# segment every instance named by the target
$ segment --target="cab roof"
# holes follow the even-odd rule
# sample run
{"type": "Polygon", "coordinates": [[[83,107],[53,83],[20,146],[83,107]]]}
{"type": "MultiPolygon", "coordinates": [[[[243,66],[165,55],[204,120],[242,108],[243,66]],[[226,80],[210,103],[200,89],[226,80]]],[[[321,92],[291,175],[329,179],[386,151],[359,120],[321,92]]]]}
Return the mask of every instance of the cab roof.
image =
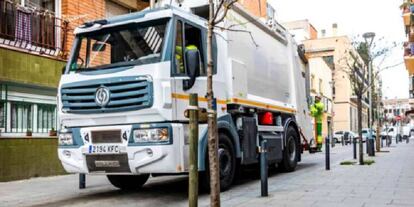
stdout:
{"type": "Polygon", "coordinates": [[[84,33],[88,32],[97,31],[101,29],[106,28],[123,25],[131,23],[136,23],[165,18],[176,16],[179,16],[185,19],[188,19],[197,24],[201,26],[206,26],[206,20],[198,16],[178,8],[171,6],[167,5],[159,8],[151,9],[145,9],[141,11],[107,18],[84,23],[84,24],[76,28],[74,32],[76,34],[84,33]]]}

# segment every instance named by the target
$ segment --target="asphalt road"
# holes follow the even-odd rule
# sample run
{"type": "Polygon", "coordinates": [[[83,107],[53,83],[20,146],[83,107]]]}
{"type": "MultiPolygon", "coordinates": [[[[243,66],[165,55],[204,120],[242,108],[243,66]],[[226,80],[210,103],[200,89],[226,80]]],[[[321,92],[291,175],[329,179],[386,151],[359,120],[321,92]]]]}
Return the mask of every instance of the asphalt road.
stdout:
{"type": "MultiPolygon", "coordinates": [[[[389,206],[399,203],[391,203],[397,199],[392,196],[386,199],[381,203],[375,203],[379,199],[373,195],[377,187],[392,188],[391,196],[400,189],[408,189],[407,200],[410,193],[414,196],[414,168],[414,164],[409,165],[408,170],[412,170],[408,177],[402,172],[408,169],[395,167],[398,163],[393,160],[409,152],[410,159],[414,158],[414,144],[400,144],[396,147],[385,148],[391,152],[385,153],[378,153],[374,159],[376,163],[371,167],[355,165],[351,166],[343,166],[338,164],[344,160],[352,160],[352,146],[337,146],[331,152],[332,162],[331,171],[325,171],[325,158],[324,153],[311,154],[305,153],[302,161],[295,172],[289,173],[280,173],[275,170],[271,171],[269,181],[269,198],[260,198],[260,183],[258,170],[250,169],[244,171],[240,180],[229,190],[221,194],[222,206],[324,206],[325,203],[337,206],[368,206],[372,202],[378,206],[382,204],[389,206]],[[383,187],[367,181],[371,173],[377,171],[376,167],[383,169],[388,169],[388,165],[394,166],[384,174],[376,173],[377,179],[385,180],[383,187]],[[353,194],[360,191],[367,192],[360,195],[367,196],[355,201],[349,202],[349,197],[354,198],[353,194]],[[399,185],[399,181],[413,185],[413,187],[399,185]],[[353,179],[359,174],[367,176],[360,179],[353,179]],[[365,185],[360,184],[365,182],[369,182],[365,185]]],[[[187,199],[187,188],[188,184],[186,176],[174,176],[150,178],[149,182],[140,191],[127,192],[121,191],[110,185],[105,176],[87,176],[87,187],[82,190],[78,189],[78,175],[67,175],[54,177],[38,178],[4,183],[0,183],[0,206],[89,206],[93,207],[114,206],[152,206],[156,207],[167,206],[188,206],[187,199]]],[[[209,206],[209,195],[205,192],[200,194],[199,201],[200,206],[209,206]]]]}

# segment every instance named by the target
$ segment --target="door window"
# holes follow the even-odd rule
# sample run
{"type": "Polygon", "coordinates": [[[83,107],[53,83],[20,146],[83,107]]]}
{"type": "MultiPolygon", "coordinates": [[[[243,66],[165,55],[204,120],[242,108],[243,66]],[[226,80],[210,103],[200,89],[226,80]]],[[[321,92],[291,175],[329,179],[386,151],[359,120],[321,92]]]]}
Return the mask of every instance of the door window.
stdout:
{"type": "Polygon", "coordinates": [[[176,26],[175,54],[175,70],[174,75],[186,75],[187,70],[185,64],[185,52],[188,50],[193,50],[197,49],[200,54],[200,75],[202,76],[206,74],[204,63],[204,54],[202,36],[200,29],[189,24],[185,24],[180,20],[178,20],[176,26]]]}

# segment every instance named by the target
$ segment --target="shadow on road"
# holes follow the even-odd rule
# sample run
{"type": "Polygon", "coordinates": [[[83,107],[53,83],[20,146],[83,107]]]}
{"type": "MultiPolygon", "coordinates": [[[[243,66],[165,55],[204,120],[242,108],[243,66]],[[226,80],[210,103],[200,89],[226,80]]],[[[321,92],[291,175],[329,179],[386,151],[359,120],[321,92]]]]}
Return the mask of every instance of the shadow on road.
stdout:
{"type": "MultiPolygon", "coordinates": [[[[47,202],[43,203],[37,206],[62,206],[66,205],[71,206],[71,205],[76,206],[92,202],[95,203],[105,203],[105,201],[110,201],[117,200],[121,204],[126,202],[130,203],[134,203],[138,202],[142,204],[146,201],[151,201],[157,198],[160,205],[179,203],[186,202],[188,194],[188,176],[169,176],[167,177],[159,177],[151,178],[149,182],[142,189],[134,191],[124,191],[116,189],[108,189],[108,185],[96,185],[87,187],[85,190],[78,190],[78,194],[74,196],[64,198],[60,200],[47,202]]],[[[259,182],[260,180],[259,165],[255,166],[251,166],[242,170],[234,184],[234,188],[259,182]]],[[[269,167],[269,179],[277,178],[278,176],[282,176],[286,174],[279,171],[274,167],[269,167]]],[[[297,168],[296,172],[304,171],[318,164],[316,163],[300,163],[297,168]]],[[[208,192],[200,191],[200,195],[208,195],[208,192]]]]}

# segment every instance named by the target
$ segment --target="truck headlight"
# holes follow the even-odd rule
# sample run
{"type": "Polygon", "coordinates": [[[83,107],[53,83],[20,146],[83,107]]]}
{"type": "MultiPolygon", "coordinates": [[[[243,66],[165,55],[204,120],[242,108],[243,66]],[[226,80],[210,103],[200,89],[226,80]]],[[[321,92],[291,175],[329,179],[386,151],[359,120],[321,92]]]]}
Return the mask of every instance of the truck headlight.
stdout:
{"type": "Polygon", "coordinates": [[[63,133],[59,134],[59,145],[73,145],[73,138],[72,133],[63,133]]]}
{"type": "Polygon", "coordinates": [[[161,142],[169,142],[170,138],[169,137],[168,128],[154,128],[152,129],[140,129],[134,130],[134,142],[137,143],[142,143],[161,142]]]}

